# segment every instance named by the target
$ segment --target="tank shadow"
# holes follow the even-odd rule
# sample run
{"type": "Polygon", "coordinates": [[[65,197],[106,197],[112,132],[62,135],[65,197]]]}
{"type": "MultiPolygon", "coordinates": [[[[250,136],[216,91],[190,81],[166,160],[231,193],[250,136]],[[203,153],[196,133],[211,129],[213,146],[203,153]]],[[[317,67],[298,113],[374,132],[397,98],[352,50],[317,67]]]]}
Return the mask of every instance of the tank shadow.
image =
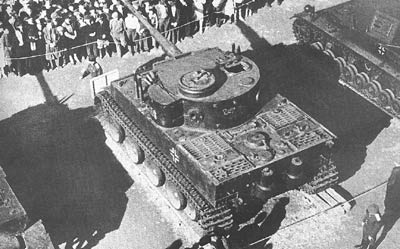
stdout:
{"type": "Polygon", "coordinates": [[[57,99],[53,94],[51,91],[51,90],[45,79],[42,71],[41,71],[36,74],[35,75],[36,78],[40,86],[44,96],[47,104],[57,104],[57,99]]]}
{"type": "Polygon", "coordinates": [[[366,155],[366,147],[371,144],[383,129],[389,126],[390,122],[390,117],[386,114],[347,88],[338,83],[339,77],[339,72],[333,60],[319,51],[305,47],[291,44],[288,48],[292,54],[290,63],[291,73],[287,75],[285,80],[286,84],[279,90],[283,95],[291,100],[334,133],[338,137],[336,144],[333,157],[338,168],[339,172],[340,181],[344,181],[352,176],[359,170],[365,159],[366,155]]]}
{"type": "Polygon", "coordinates": [[[237,20],[235,24],[239,28],[242,33],[250,42],[253,49],[254,50],[261,49],[265,49],[269,47],[271,47],[271,45],[267,40],[260,36],[250,27],[242,21],[241,20],[237,20]]]}
{"type": "MultiPolygon", "coordinates": [[[[92,108],[70,110],[65,106],[52,101],[46,101],[46,103],[31,107],[13,115],[7,119],[0,121],[0,163],[7,175],[7,179],[33,223],[41,218],[55,245],[66,243],[64,248],[91,248],[96,244],[109,232],[118,228],[126,209],[127,199],[125,192],[132,184],[132,180],[126,174],[104,142],[105,138],[103,130],[97,120],[90,118],[93,114],[92,108]]],[[[43,78],[41,85],[46,82],[43,78]]]]}
{"type": "Polygon", "coordinates": [[[350,206],[350,209],[354,207],[356,204],[356,200],[353,200],[353,196],[350,192],[345,189],[340,185],[337,185],[333,187],[334,190],[346,200],[350,200],[352,201],[349,201],[350,206]]]}

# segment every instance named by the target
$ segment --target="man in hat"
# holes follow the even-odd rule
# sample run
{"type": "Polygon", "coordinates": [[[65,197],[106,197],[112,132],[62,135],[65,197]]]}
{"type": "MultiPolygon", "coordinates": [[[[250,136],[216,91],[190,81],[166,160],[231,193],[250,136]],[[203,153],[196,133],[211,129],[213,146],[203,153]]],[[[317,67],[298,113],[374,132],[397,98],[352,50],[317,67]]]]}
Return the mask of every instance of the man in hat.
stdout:
{"type": "Polygon", "coordinates": [[[121,46],[125,48],[127,44],[125,36],[125,25],[124,20],[120,17],[120,13],[118,11],[114,11],[112,14],[112,18],[109,23],[110,27],[110,33],[114,43],[115,44],[117,53],[119,57],[123,57],[122,56],[121,46]]]}
{"type": "Polygon", "coordinates": [[[379,206],[376,204],[373,204],[369,205],[366,211],[366,215],[364,217],[362,222],[363,230],[363,234],[361,244],[355,246],[355,248],[367,249],[371,249],[374,248],[376,240],[377,233],[378,233],[381,227],[381,215],[379,211],[379,206]]]}
{"type": "Polygon", "coordinates": [[[98,23],[96,23],[93,16],[87,15],[84,17],[85,23],[86,21],[86,26],[82,27],[80,31],[84,36],[86,47],[86,53],[88,57],[92,55],[95,57],[99,56],[98,55],[97,44],[97,33],[98,23]]]}
{"type": "Polygon", "coordinates": [[[99,63],[96,62],[96,57],[93,55],[89,55],[88,58],[89,63],[85,66],[80,77],[80,79],[82,79],[86,77],[86,76],[90,74],[92,78],[96,77],[102,74],[103,74],[103,72],[102,68],[99,63]]]}

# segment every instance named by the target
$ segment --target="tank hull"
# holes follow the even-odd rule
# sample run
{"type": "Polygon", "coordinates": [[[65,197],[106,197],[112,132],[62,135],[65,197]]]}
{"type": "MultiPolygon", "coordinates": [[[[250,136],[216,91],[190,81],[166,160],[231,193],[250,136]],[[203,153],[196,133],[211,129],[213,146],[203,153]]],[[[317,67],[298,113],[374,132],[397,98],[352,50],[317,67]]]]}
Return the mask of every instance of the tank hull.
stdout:
{"type": "MultiPolygon", "coordinates": [[[[234,210],[247,196],[257,196],[254,192],[263,169],[267,167],[275,171],[274,181],[278,187],[273,192],[271,196],[299,186],[304,190],[311,193],[320,191],[336,184],[338,180],[337,172],[333,162],[329,160],[329,149],[326,145],[332,142],[335,137],[313,119],[282,97],[278,95],[271,103],[265,105],[263,111],[243,125],[230,129],[215,131],[201,131],[182,128],[160,128],[146,113],[145,108],[128,101],[123,101],[123,96],[112,91],[110,92],[103,92],[98,96],[101,104],[102,114],[120,125],[126,135],[125,140],[133,141],[144,151],[145,163],[149,165],[156,165],[165,175],[166,181],[176,186],[186,199],[189,206],[193,207],[199,215],[199,224],[207,231],[213,231],[216,227],[229,229],[235,221],[233,217],[234,210]],[[253,127],[255,123],[266,120],[266,113],[275,113],[270,109],[277,108],[282,100],[301,115],[300,121],[304,118],[313,122],[312,133],[322,132],[316,140],[311,139],[298,147],[292,146],[294,142],[288,147],[281,147],[280,155],[275,155],[275,158],[268,161],[250,161],[251,148],[248,152],[241,142],[248,132],[263,129],[259,127],[253,127]],[[292,158],[299,156],[306,159],[307,164],[304,172],[305,176],[294,181],[287,177],[288,167],[292,158]],[[214,154],[203,156],[191,145],[206,146],[195,141],[216,141],[219,146],[214,143],[208,150],[208,154],[213,152],[209,149],[215,149],[214,154]],[[230,155],[222,165],[215,164],[215,157],[220,154],[230,155]],[[207,170],[203,165],[208,165],[207,170]],[[219,150],[225,146],[225,150],[219,150]],[[246,156],[242,154],[249,152],[246,156]],[[236,157],[231,155],[236,153],[236,157]]],[[[281,123],[283,129],[278,131],[282,133],[289,123],[281,123]]],[[[293,119],[291,123],[297,123],[298,119],[293,119]]],[[[264,129],[272,129],[266,125],[264,129]]],[[[145,170],[142,166],[141,170],[145,170]]]]}

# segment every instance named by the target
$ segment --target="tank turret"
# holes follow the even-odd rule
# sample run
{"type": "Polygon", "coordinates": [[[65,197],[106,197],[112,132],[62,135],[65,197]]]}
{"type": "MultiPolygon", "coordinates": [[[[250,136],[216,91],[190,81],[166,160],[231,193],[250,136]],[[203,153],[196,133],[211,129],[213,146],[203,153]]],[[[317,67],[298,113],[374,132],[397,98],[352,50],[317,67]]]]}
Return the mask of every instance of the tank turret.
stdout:
{"type": "Polygon", "coordinates": [[[301,44],[309,44],[334,59],[340,72],[340,82],[365,98],[388,114],[394,117],[400,117],[400,69],[400,2],[395,0],[353,0],[325,9],[316,11],[307,6],[304,12],[297,15],[293,25],[295,35],[301,44]]]}
{"type": "MultiPolygon", "coordinates": [[[[165,50],[168,57],[139,67],[136,72],[112,82],[109,88],[97,95],[95,101],[101,107],[102,111],[100,119],[109,137],[122,147],[135,164],[143,164],[142,169],[152,184],[158,187],[164,186],[168,193],[166,197],[177,210],[182,210],[209,232],[217,228],[229,229],[235,221],[233,214],[237,206],[243,204],[248,197],[264,199],[314,180],[309,190],[316,192],[334,184],[338,181],[336,169],[330,157],[330,149],[336,136],[293,103],[281,95],[264,94],[267,88],[261,86],[268,83],[260,80],[260,69],[251,59],[238,53],[212,48],[183,53],[161,35],[153,28],[149,26],[150,32],[165,50]]],[[[129,4],[123,1],[136,16],[141,16],[129,4]]],[[[150,25],[142,18],[138,19],[147,26],[150,25]]]]}

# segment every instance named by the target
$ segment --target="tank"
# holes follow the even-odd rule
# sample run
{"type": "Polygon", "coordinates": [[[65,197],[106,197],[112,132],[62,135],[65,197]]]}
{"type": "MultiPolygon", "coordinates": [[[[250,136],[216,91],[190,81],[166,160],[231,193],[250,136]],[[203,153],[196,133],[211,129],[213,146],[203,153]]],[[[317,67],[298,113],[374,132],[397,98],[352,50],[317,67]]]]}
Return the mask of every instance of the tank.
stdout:
{"type": "Polygon", "coordinates": [[[400,114],[400,36],[399,26],[400,22],[400,2],[395,0],[352,0],[323,10],[315,11],[315,8],[309,5],[305,7],[304,12],[297,15],[293,25],[294,33],[300,44],[308,44],[334,59],[340,72],[339,82],[352,90],[391,116],[399,118],[400,114]]]}
{"type": "Polygon", "coordinates": [[[212,232],[218,229],[228,230],[235,222],[235,212],[249,200],[255,198],[265,201],[269,198],[290,189],[299,187],[309,192],[316,192],[333,185],[338,181],[336,168],[331,159],[331,149],[335,139],[335,135],[289,100],[281,95],[268,93],[268,83],[260,79],[260,69],[252,60],[238,53],[212,48],[183,53],[161,35],[143,19],[130,4],[124,1],[127,6],[149,30],[163,48],[167,56],[141,66],[132,74],[113,81],[106,89],[95,95],[95,103],[100,111],[99,118],[105,129],[107,135],[123,148],[133,163],[137,164],[154,186],[166,188],[166,198],[176,210],[182,210],[193,220],[197,221],[206,232],[212,232]]]}

